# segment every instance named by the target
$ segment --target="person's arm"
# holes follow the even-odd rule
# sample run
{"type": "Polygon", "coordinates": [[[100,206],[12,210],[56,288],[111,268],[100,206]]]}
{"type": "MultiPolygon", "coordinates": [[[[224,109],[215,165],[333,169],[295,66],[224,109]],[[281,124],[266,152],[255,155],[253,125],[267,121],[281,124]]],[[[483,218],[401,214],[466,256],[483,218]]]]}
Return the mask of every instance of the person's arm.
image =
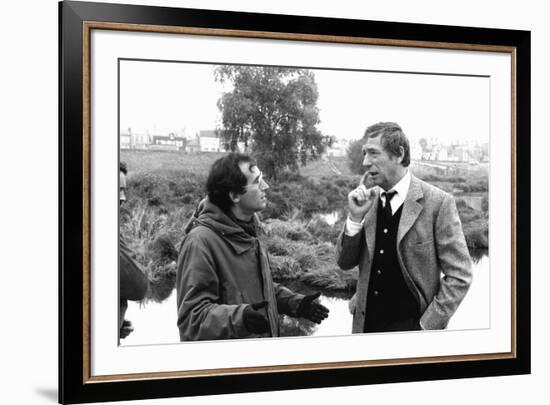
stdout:
{"type": "Polygon", "coordinates": [[[360,257],[363,240],[361,228],[350,235],[348,223],[346,223],[336,242],[336,261],[339,267],[343,270],[348,270],[352,269],[359,264],[360,257]]]}
{"type": "Polygon", "coordinates": [[[149,283],[146,274],[134,258],[133,253],[122,239],[121,237],[119,240],[119,258],[120,270],[119,275],[120,295],[120,299],[123,299],[137,301],[142,300],[146,295],[149,283]]]}
{"type": "Polygon", "coordinates": [[[446,196],[438,212],[435,227],[435,244],[439,264],[443,274],[438,292],[423,314],[420,320],[421,329],[442,329],[446,327],[450,319],[465,296],[472,281],[472,267],[471,260],[463,233],[461,224],[454,200],[451,196],[446,196]]]}
{"type": "Polygon", "coordinates": [[[304,297],[304,295],[296,293],[285,287],[280,284],[273,282],[275,294],[275,296],[277,303],[277,309],[279,313],[288,315],[293,317],[297,317],[297,311],[301,301],[304,297]]]}
{"type": "Polygon", "coordinates": [[[244,312],[248,304],[235,305],[221,304],[219,294],[219,280],[216,270],[216,265],[208,251],[205,241],[188,238],[182,247],[178,263],[176,287],[177,287],[178,326],[181,340],[209,340],[239,338],[251,335],[244,323],[244,312]]]}
{"type": "Polygon", "coordinates": [[[297,318],[298,317],[302,317],[319,324],[328,317],[329,309],[318,302],[317,299],[320,295],[320,292],[308,295],[304,295],[296,293],[277,283],[274,283],[278,312],[284,314],[297,318]]]}
{"type": "Polygon", "coordinates": [[[362,221],[367,212],[375,205],[376,194],[373,188],[372,181],[368,182],[366,174],[362,179],[359,186],[353,190],[348,195],[348,218],[341,233],[338,238],[336,245],[336,259],[337,263],[342,270],[348,270],[353,268],[359,264],[362,244],[362,230],[363,226],[362,221]]]}

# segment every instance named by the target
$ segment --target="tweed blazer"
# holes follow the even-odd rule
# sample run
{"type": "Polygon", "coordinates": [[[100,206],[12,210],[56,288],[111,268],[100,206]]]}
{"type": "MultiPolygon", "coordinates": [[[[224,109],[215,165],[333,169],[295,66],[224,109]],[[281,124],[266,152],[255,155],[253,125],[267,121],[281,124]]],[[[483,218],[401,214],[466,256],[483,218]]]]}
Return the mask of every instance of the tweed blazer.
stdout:
{"type": "MultiPolygon", "coordinates": [[[[444,329],[467,292],[472,280],[472,265],[454,198],[446,192],[411,175],[410,187],[404,202],[396,240],[398,260],[405,281],[419,305],[421,315],[420,322],[424,329],[444,329]]],[[[359,276],[356,294],[356,309],[354,315],[352,333],[362,333],[364,329],[367,294],[375,248],[376,222],[378,204],[374,203],[365,216],[362,232],[350,237],[342,230],[337,243],[337,263],[344,271],[359,266],[359,276]]]]}

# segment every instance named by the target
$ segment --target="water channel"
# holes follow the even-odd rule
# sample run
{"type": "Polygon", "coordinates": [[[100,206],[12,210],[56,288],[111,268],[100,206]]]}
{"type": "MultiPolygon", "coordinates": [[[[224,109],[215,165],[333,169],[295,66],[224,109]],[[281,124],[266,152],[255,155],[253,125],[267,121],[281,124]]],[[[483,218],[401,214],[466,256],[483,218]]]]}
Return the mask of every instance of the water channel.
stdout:
{"type": "MultiPolygon", "coordinates": [[[[121,341],[121,345],[137,345],[174,343],[179,342],[179,338],[177,326],[176,294],[174,290],[169,298],[160,304],[152,302],[141,304],[134,302],[129,302],[126,318],[132,321],[135,331],[125,339],[121,341]]],[[[474,280],[468,293],[448,325],[448,329],[460,330],[467,329],[481,329],[490,327],[490,282],[489,259],[487,250],[472,250],[471,254],[474,262],[473,272],[474,280]]],[[[281,335],[286,336],[330,336],[347,335],[351,333],[352,317],[348,309],[350,294],[327,292],[322,292],[320,302],[330,309],[330,315],[322,324],[318,325],[303,319],[296,319],[284,316],[281,320],[281,335]]],[[[290,283],[286,285],[293,290],[302,293],[309,293],[314,291],[301,283],[290,283]]]]}

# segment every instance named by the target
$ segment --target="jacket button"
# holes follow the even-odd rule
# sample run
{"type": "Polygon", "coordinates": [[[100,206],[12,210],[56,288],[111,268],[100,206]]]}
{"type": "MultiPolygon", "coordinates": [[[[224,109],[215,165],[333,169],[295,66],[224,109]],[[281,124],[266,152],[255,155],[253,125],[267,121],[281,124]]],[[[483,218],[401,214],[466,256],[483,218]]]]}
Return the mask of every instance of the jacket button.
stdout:
{"type": "Polygon", "coordinates": [[[375,297],[376,296],[380,295],[379,294],[379,293],[376,289],[374,292],[375,297]]]}
{"type": "Polygon", "coordinates": [[[382,230],[384,231],[383,232],[386,234],[388,233],[388,229],[386,228],[382,230]]]}
{"type": "Polygon", "coordinates": [[[384,250],[382,248],[379,252],[380,254],[384,254],[384,250]]]}
{"type": "Polygon", "coordinates": [[[381,275],[382,273],[382,272],[379,268],[376,273],[378,274],[376,275],[381,275]]]}

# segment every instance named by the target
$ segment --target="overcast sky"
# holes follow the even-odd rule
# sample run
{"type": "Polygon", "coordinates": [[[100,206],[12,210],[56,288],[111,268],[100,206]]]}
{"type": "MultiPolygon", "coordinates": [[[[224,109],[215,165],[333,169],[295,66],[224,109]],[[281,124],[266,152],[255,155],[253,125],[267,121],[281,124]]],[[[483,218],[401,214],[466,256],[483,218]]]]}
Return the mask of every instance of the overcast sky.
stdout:
{"type": "MultiPolygon", "coordinates": [[[[381,121],[393,121],[399,123],[410,138],[439,138],[443,141],[458,140],[475,140],[487,143],[489,136],[489,78],[370,72],[356,72],[313,69],[319,92],[318,104],[321,122],[318,127],[324,134],[350,139],[359,139],[368,125],[381,121]]],[[[220,113],[216,104],[223,90],[220,84],[215,82],[213,72],[214,66],[203,64],[133,61],[121,61],[120,85],[121,129],[131,128],[135,131],[178,130],[185,128],[189,131],[213,129],[220,124],[220,113]]]]}

